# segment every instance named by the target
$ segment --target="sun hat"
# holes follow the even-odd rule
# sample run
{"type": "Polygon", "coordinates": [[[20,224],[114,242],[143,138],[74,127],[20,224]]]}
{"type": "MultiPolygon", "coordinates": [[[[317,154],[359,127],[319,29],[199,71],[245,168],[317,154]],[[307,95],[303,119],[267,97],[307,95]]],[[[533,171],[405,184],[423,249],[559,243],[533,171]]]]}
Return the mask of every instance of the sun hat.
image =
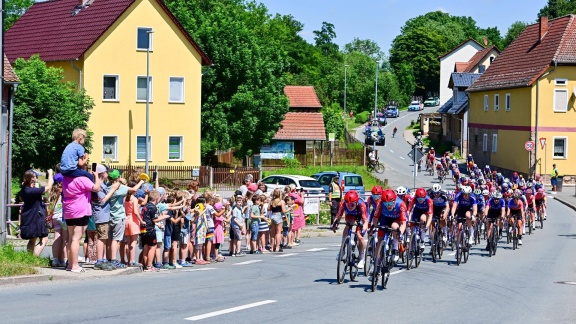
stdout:
{"type": "Polygon", "coordinates": [[[145,182],[149,182],[150,180],[150,179],[149,175],[145,173],[141,173],[139,176],[139,179],[144,181],[145,182]]]}
{"type": "Polygon", "coordinates": [[[248,186],[248,190],[252,192],[254,192],[258,190],[258,188],[257,184],[253,183],[252,183],[248,186]]]}
{"type": "Polygon", "coordinates": [[[138,189],[134,195],[135,197],[139,199],[142,198],[142,199],[145,198],[146,194],[144,190],[140,189],[139,190],[138,189]]]}
{"type": "Polygon", "coordinates": [[[223,206],[222,203],[218,202],[219,203],[214,204],[214,208],[217,212],[218,211],[222,210],[223,206]]]}

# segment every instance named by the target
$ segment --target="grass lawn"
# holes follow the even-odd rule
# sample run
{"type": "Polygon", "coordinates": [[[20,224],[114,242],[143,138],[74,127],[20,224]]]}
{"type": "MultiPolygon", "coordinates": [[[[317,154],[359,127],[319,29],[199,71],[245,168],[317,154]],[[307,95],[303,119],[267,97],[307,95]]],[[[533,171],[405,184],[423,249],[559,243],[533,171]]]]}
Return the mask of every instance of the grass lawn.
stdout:
{"type": "Polygon", "coordinates": [[[15,251],[13,245],[7,244],[0,248],[0,277],[17,276],[24,275],[37,274],[37,270],[33,267],[46,266],[48,263],[48,259],[34,256],[26,251],[15,251]]]}

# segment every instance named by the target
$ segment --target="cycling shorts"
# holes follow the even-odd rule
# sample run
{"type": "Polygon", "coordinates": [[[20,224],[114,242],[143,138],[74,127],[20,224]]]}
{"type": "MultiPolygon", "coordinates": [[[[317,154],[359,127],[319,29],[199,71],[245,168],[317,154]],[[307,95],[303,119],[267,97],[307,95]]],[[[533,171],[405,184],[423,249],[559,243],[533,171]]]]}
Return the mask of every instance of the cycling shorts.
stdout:
{"type": "Polygon", "coordinates": [[[363,221],[361,216],[347,215],[346,214],[345,219],[346,223],[350,223],[353,224],[358,223],[360,227],[361,226],[363,225],[363,221]]]}
{"type": "MultiPolygon", "coordinates": [[[[381,216],[379,220],[379,226],[382,226],[391,227],[393,223],[398,223],[396,224],[400,225],[400,218],[395,218],[385,217],[381,216]]],[[[381,232],[383,231],[379,231],[379,233],[381,232]]]]}
{"type": "Polygon", "coordinates": [[[457,208],[456,213],[456,218],[459,223],[464,222],[462,221],[466,220],[466,213],[469,211],[471,216],[473,211],[472,208],[457,208]]]}
{"type": "Polygon", "coordinates": [[[501,210],[499,209],[489,209],[487,217],[488,219],[493,220],[499,218],[501,215],[501,210]]]}
{"type": "Polygon", "coordinates": [[[428,214],[428,209],[424,209],[414,208],[411,215],[410,220],[414,222],[419,222],[420,220],[420,216],[424,214],[428,214]]]}
{"type": "Polygon", "coordinates": [[[543,205],[544,203],[544,199],[535,199],[535,203],[537,207],[539,207],[543,205]]]}
{"type": "Polygon", "coordinates": [[[518,219],[522,219],[522,213],[520,209],[511,209],[510,212],[510,217],[513,217],[518,220],[518,219]]]}
{"type": "Polygon", "coordinates": [[[433,218],[439,218],[443,215],[446,208],[446,206],[433,206],[433,218]]]}

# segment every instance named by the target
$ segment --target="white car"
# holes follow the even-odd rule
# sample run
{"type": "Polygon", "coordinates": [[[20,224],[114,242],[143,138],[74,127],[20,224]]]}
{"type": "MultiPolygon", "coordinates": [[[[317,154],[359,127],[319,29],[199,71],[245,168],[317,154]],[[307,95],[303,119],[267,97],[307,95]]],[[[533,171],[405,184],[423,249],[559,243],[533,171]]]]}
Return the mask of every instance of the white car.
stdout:
{"type": "Polygon", "coordinates": [[[326,193],[324,189],[317,180],[311,177],[306,176],[294,175],[272,175],[262,179],[262,182],[266,184],[267,188],[267,192],[271,193],[277,188],[284,189],[284,187],[294,184],[297,191],[304,190],[304,198],[314,198],[316,197],[323,201],[326,199],[326,193]]]}

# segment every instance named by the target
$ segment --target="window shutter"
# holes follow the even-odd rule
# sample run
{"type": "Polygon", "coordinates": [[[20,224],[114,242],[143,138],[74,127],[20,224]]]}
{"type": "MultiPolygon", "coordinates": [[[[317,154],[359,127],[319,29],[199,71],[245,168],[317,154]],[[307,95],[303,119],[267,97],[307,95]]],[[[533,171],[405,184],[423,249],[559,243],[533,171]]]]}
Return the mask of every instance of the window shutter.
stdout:
{"type": "Polygon", "coordinates": [[[566,90],[555,90],[555,102],[554,111],[562,112],[566,112],[567,111],[568,93],[566,90]]]}
{"type": "Polygon", "coordinates": [[[183,79],[181,78],[170,78],[170,96],[169,101],[179,102],[183,101],[183,79]]]}

